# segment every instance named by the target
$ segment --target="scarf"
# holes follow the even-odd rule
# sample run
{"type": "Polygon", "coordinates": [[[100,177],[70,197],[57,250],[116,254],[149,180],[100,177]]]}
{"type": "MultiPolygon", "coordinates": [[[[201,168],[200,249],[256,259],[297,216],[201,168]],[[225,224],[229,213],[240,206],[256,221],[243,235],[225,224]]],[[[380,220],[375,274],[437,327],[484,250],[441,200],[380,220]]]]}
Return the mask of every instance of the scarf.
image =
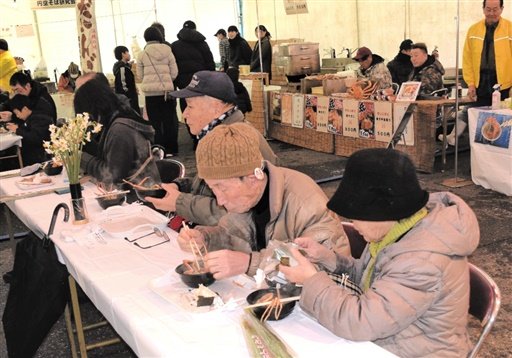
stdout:
{"type": "Polygon", "coordinates": [[[207,133],[217,126],[223,123],[224,120],[235,112],[238,108],[239,107],[235,106],[234,107],[230,109],[212,121],[200,131],[201,132],[197,135],[197,139],[199,140],[204,137],[207,133]]]}
{"type": "Polygon", "coordinates": [[[369,250],[371,257],[366,271],[366,275],[363,279],[363,291],[367,291],[369,288],[375,265],[378,254],[384,249],[394,243],[417,224],[422,219],[428,214],[427,208],[423,208],[411,216],[398,221],[385,236],[381,241],[375,242],[371,242],[369,245],[369,250]]]}

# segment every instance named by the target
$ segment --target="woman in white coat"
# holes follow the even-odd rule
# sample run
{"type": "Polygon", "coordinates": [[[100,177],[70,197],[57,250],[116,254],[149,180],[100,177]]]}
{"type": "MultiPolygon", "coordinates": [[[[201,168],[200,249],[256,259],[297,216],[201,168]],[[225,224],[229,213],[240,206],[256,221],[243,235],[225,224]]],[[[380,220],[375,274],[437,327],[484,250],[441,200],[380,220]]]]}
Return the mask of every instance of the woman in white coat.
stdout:
{"type": "Polygon", "coordinates": [[[142,81],[141,88],[145,96],[146,109],[149,120],[155,130],[155,143],[161,145],[165,148],[167,153],[174,154],[178,154],[178,120],[176,112],[176,100],[167,95],[169,92],[174,90],[173,80],[178,76],[178,69],[175,58],[170,47],[163,42],[163,36],[159,30],[155,27],[148,27],[144,33],[144,37],[147,43],[144,49],[139,55],[137,59],[137,77],[139,81],[142,81]]]}

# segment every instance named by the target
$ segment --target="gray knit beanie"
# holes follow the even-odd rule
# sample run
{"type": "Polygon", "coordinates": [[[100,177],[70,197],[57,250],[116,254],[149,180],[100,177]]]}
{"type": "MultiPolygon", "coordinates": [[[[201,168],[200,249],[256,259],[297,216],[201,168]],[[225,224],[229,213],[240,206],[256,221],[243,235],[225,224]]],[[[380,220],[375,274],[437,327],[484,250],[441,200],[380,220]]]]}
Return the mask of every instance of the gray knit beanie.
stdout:
{"type": "Polygon", "coordinates": [[[244,123],[237,123],[229,125],[220,125],[215,128],[203,138],[199,142],[196,152],[196,157],[198,176],[203,179],[225,179],[245,176],[254,173],[254,170],[261,167],[263,158],[259,148],[259,134],[255,128],[248,124],[244,123]]]}

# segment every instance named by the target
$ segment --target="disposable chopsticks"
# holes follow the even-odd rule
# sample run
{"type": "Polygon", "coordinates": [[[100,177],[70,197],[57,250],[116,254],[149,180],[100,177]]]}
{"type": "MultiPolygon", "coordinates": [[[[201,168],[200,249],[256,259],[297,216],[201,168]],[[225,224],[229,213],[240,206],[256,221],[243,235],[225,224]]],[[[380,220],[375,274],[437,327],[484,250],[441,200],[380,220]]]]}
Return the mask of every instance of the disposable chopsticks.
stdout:
{"type": "MultiPolygon", "coordinates": [[[[245,307],[245,309],[261,307],[270,305],[272,302],[272,300],[269,301],[258,303],[251,305],[245,307]]],[[[299,300],[301,296],[291,296],[293,297],[288,297],[280,299],[281,304],[282,303],[286,303],[295,301],[299,300]]]]}

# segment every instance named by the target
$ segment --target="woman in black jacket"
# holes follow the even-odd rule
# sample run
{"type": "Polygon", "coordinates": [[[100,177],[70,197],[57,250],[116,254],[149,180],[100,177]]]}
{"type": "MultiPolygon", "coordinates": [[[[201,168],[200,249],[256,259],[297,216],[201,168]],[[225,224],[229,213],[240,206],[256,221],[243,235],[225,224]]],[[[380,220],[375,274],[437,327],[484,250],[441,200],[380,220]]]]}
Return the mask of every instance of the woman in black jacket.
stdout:
{"type": "Polygon", "coordinates": [[[91,119],[103,125],[101,132],[84,148],[81,160],[81,168],[100,182],[108,184],[119,184],[124,179],[137,182],[146,177],[150,177],[146,184],[160,183],[157,167],[151,153],[151,146],[155,132],[151,124],[140,117],[130,106],[127,99],[124,103],[107,85],[96,79],[92,79],[84,84],[77,90],[74,101],[75,113],[88,112],[91,119]]]}
{"type": "Polygon", "coordinates": [[[260,41],[257,42],[256,43],[252,53],[251,59],[250,70],[252,72],[264,72],[269,74],[269,79],[271,79],[272,48],[270,41],[271,35],[267,30],[264,25],[260,25],[255,28],[255,35],[260,41]],[[261,66],[260,66],[260,42],[261,42],[261,66]]]}

